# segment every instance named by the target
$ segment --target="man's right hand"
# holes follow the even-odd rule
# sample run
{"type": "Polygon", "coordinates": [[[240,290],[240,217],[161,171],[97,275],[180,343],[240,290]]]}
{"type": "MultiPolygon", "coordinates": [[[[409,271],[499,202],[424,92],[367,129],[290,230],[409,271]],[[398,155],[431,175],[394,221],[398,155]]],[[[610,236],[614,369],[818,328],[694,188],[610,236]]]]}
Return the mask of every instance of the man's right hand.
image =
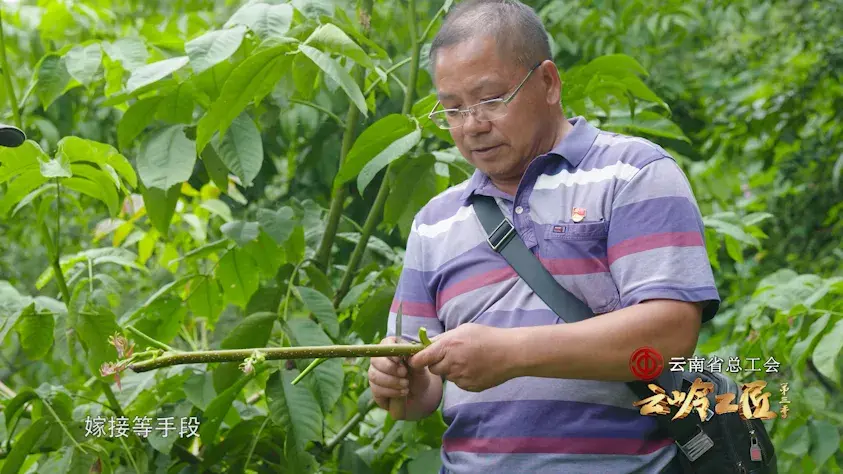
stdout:
{"type": "MultiPolygon", "coordinates": [[[[426,415],[418,412],[427,412],[431,396],[427,396],[433,379],[438,377],[432,375],[426,367],[418,370],[409,369],[402,364],[398,356],[389,357],[374,357],[370,359],[370,366],[368,372],[368,378],[374,401],[381,408],[389,410],[390,399],[395,398],[406,397],[408,401],[405,418],[416,418],[419,414],[426,415]]],[[[396,344],[400,343],[397,337],[392,336],[383,339],[379,344],[396,344]]],[[[439,392],[436,404],[441,397],[441,386],[439,392]]],[[[393,418],[398,419],[395,413],[390,413],[393,418]]]]}

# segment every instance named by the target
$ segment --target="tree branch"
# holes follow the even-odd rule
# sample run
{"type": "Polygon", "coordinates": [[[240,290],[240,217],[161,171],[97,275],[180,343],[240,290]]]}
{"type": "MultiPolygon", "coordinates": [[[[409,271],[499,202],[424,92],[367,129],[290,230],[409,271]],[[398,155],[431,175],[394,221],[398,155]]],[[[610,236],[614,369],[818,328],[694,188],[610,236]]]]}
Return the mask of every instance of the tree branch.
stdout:
{"type": "Polygon", "coordinates": [[[348,357],[410,356],[420,351],[425,347],[420,344],[399,344],[381,345],[374,344],[370,345],[345,345],[257,348],[169,353],[147,360],[130,364],[128,368],[135,372],[142,372],[170,366],[200,363],[225,362],[233,362],[242,361],[253,356],[256,351],[260,352],[266,360],[279,360],[348,357]]]}
{"type": "MultiPolygon", "coordinates": [[[[334,306],[338,306],[349,290],[369,240],[375,228],[380,221],[389,192],[389,177],[394,161],[388,165],[380,186],[376,199],[368,215],[360,238],[354,249],[339,288],[334,298],[334,306]]],[[[420,60],[421,47],[417,30],[415,10],[415,0],[409,0],[408,10],[410,34],[412,43],[411,63],[408,82],[402,110],[403,115],[411,114],[414,97],[420,60]]]]}

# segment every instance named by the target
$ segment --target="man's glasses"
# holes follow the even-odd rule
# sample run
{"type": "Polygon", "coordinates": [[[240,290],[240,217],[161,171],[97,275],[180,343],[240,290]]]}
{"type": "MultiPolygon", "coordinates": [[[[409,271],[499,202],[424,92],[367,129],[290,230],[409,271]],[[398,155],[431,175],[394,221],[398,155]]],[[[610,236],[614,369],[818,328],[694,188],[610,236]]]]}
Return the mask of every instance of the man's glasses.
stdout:
{"type": "Polygon", "coordinates": [[[441,104],[438,100],[431,112],[428,116],[437,126],[443,129],[451,129],[458,128],[464,125],[466,117],[470,114],[474,115],[475,119],[479,121],[489,121],[501,118],[507,114],[508,110],[507,106],[526,82],[534,71],[543,62],[540,62],[535,65],[512,93],[505,99],[501,98],[484,101],[468,107],[464,109],[446,109],[439,111],[433,111],[441,104]]]}

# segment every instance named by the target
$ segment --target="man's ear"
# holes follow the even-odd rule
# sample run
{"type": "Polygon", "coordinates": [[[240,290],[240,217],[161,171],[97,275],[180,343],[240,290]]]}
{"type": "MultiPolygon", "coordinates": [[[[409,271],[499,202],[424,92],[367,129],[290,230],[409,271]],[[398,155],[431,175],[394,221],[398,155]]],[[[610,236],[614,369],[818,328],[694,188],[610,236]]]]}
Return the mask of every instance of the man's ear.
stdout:
{"type": "Polygon", "coordinates": [[[550,105],[555,105],[561,103],[561,89],[562,85],[558,70],[555,64],[550,60],[545,60],[537,69],[540,75],[545,92],[545,100],[550,105]]]}

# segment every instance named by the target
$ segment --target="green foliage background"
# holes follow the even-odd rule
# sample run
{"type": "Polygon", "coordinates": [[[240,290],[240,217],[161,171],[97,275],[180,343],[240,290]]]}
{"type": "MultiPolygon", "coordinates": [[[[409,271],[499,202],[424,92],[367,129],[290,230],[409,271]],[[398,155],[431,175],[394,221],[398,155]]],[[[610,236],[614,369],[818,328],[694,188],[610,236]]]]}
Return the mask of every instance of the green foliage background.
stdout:
{"type": "MultiPolygon", "coordinates": [[[[247,375],[233,363],[193,364],[120,375],[120,387],[99,368],[119,357],[107,338],[119,331],[146,349],[129,326],[179,350],[374,343],[380,340],[400,269],[403,244],[413,215],[431,196],[467,178],[472,171],[445,135],[423,119],[435,101],[425,58],[429,43],[451,2],[364,0],[357,4],[330,0],[232,1],[47,0],[2,3],[2,121],[25,128],[30,142],[0,154],[0,472],[173,472],[436,473],[443,425],[440,413],[419,422],[394,421],[372,404],[366,381],[367,358],[332,359],[295,387],[289,383],[309,361],[269,362],[247,375]],[[200,417],[200,437],[85,437],[85,418],[96,416],[200,417]]],[[[780,372],[764,375],[777,412],[780,382],[789,382],[790,416],[767,422],[777,446],[780,472],[840,472],[843,417],[843,277],[841,173],[843,169],[843,2],[790,0],[550,1],[531,2],[546,22],[563,80],[563,104],[569,116],[583,115],[603,128],[648,137],[671,151],[688,174],[705,218],[708,250],[724,303],[721,313],[704,331],[696,354],[777,359],[780,372]]],[[[734,375],[743,382],[760,378],[745,372],[734,375]]]]}

